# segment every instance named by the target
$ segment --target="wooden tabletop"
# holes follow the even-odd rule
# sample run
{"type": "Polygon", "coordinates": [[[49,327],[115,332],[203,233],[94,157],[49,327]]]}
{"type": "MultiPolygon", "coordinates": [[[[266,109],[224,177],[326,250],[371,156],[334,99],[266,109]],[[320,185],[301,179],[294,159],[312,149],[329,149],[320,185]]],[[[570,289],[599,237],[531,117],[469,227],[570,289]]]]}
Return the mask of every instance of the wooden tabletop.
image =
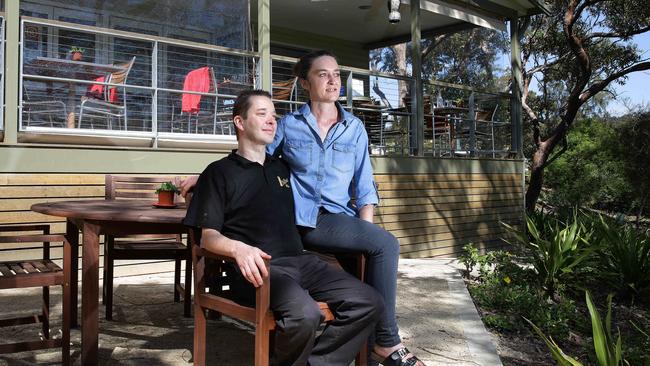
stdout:
{"type": "Polygon", "coordinates": [[[180,224],[186,213],[186,207],[183,202],[174,208],[157,208],[153,206],[153,202],[138,200],[75,200],[73,201],[64,201],[45,203],[41,203],[31,206],[31,210],[48,215],[87,220],[132,222],[153,223],[161,223],[180,224]]]}
{"type": "Polygon", "coordinates": [[[44,57],[37,57],[24,65],[26,73],[47,76],[53,76],[74,79],[90,80],[102,75],[122,71],[126,69],[123,65],[103,64],[90,62],[69,60],[67,59],[44,57]]]}

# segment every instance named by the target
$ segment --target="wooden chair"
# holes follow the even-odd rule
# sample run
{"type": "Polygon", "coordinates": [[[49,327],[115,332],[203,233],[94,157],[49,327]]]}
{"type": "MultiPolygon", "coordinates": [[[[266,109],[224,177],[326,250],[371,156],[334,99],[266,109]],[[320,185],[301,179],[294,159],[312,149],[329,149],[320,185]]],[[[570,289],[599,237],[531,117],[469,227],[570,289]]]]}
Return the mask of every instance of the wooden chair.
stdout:
{"type": "Polygon", "coordinates": [[[49,225],[26,225],[24,226],[0,226],[0,232],[6,235],[0,235],[0,244],[31,243],[41,242],[43,246],[43,258],[0,262],[0,290],[18,288],[42,287],[42,314],[36,315],[6,319],[0,319],[0,327],[37,323],[42,323],[41,340],[27,341],[0,345],[0,354],[36,350],[40,349],[62,347],[62,365],[70,365],[70,326],[71,322],[70,303],[70,275],[71,245],[63,235],[51,235],[49,225]],[[62,338],[53,340],[49,327],[50,304],[49,293],[49,286],[62,285],[62,338]],[[63,269],[50,259],[50,242],[63,242],[63,269]]]}
{"type": "MultiPolygon", "coordinates": [[[[255,327],[255,366],[267,366],[269,362],[269,347],[271,332],[275,327],[276,323],[270,307],[270,282],[266,280],[261,287],[256,288],[256,304],[254,308],[243,306],[231,300],[219,295],[219,291],[206,292],[207,277],[211,273],[221,277],[223,272],[219,267],[219,263],[234,262],[234,258],[216,255],[202,248],[198,234],[191,229],[189,234],[192,250],[192,258],[195,277],[194,287],[195,293],[194,305],[195,309],[194,316],[195,320],[193,362],[195,366],[201,366],[206,365],[206,329],[207,323],[206,310],[210,310],[227,315],[231,317],[253,323],[255,327]],[[206,261],[211,261],[213,266],[206,265],[206,261]]],[[[367,365],[367,344],[364,344],[355,360],[355,365],[367,365]]],[[[318,302],[325,322],[333,320],[334,316],[326,303],[318,302]]],[[[357,273],[362,280],[365,269],[365,257],[360,254],[355,256],[357,263],[357,273]]],[[[265,260],[266,268],[270,270],[270,262],[265,260]]]]}
{"type": "MultiPolygon", "coordinates": [[[[119,240],[112,236],[105,236],[104,257],[103,302],[106,307],[106,320],[112,320],[114,260],[127,259],[173,259],[175,263],[174,288],[174,301],[179,303],[181,295],[184,300],[184,316],[191,317],[191,286],[192,280],[191,257],[191,248],[183,243],[180,233],[176,235],[141,235],[133,236],[119,240]],[[186,261],[185,276],[185,283],[181,284],[181,263],[184,259],[186,261]]],[[[142,177],[111,175],[105,175],[105,198],[110,200],[119,199],[138,199],[156,202],[157,198],[154,192],[163,182],[171,181],[177,185],[181,182],[179,177],[142,177]]]]}

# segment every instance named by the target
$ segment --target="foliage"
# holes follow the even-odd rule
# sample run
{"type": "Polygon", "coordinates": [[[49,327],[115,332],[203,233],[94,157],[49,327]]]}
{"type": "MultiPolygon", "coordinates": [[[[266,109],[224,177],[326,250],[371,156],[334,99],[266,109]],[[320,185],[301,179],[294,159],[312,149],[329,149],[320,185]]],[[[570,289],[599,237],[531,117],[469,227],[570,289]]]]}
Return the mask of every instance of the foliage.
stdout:
{"type": "Polygon", "coordinates": [[[474,267],[478,263],[479,254],[478,250],[472,243],[468,243],[462,247],[463,252],[458,258],[461,263],[465,266],[466,272],[467,277],[470,277],[470,274],[474,267]]]}
{"type": "Polygon", "coordinates": [[[618,225],[601,217],[600,229],[596,231],[599,243],[599,250],[600,266],[602,278],[609,282],[624,297],[633,299],[650,288],[650,236],[640,232],[628,225],[618,225]]]}
{"type": "Polygon", "coordinates": [[[163,182],[159,188],[157,189],[156,189],[155,193],[159,193],[165,191],[169,191],[173,192],[177,194],[180,194],[180,191],[178,187],[176,186],[171,182],[163,182]]]}
{"type": "MultiPolygon", "coordinates": [[[[473,86],[479,89],[498,89],[498,71],[494,67],[500,52],[508,52],[508,39],[507,34],[483,28],[477,28],[469,30],[435,36],[421,40],[423,80],[434,80],[473,86]]],[[[402,74],[406,74],[406,64],[412,64],[411,55],[411,49],[410,44],[405,47],[394,47],[377,49],[370,51],[370,62],[374,70],[402,74]]]]}
{"type": "Polygon", "coordinates": [[[628,115],[620,120],[618,129],[619,139],[619,143],[613,145],[616,149],[617,155],[623,162],[625,174],[634,194],[633,205],[637,212],[637,221],[642,215],[646,206],[650,204],[650,165],[650,122],[650,111],[646,111],[640,113],[628,115]]]}
{"type": "Polygon", "coordinates": [[[623,140],[619,138],[618,133],[613,125],[602,120],[593,118],[577,121],[573,129],[567,136],[568,149],[551,165],[547,169],[545,184],[549,189],[543,196],[543,200],[554,206],[567,207],[583,206],[614,211],[625,211],[628,207],[632,193],[633,187],[625,176],[625,162],[620,157],[616,150],[623,140]]]}
{"type": "Polygon", "coordinates": [[[514,332],[526,329],[521,321],[522,317],[533,319],[547,332],[563,340],[568,335],[570,321],[575,318],[576,309],[574,303],[567,299],[557,302],[547,301],[545,295],[535,283],[535,276],[531,270],[525,269],[513,262],[513,256],[507,252],[495,252],[489,259],[489,267],[494,267],[494,271],[487,271],[485,275],[480,277],[480,284],[470,287],[470,292],[473,298],[484,312],[483,320],[487,327],[506,332],[514,332]]]}
{"type": "Polygon", "coordinates": [[[577,212],[568,220],[564,221],[542,213],[537,213],[526,217],[526,231],[520,230],[505,223],[501,223],[514,235],[517,244],[523,247],[527,260],[533,267],[538,276],[538,281],[544,288],[549,297],[554,296],[558,285],[564,276],[572,272],[574,268],[589,258],[593,252],[593,248],[589,246],[591,231],[578,219],[577,212]]]}
{"type": "Polygon", "coordinates": [[[641,337],[635,337],[639,341],[639,345],[635,348],[634,346],[626,348],[626,355],[628,355],[628,359],[632,361],[640,361],[633,364],[642,364],[645,366],[650,366],[650,335],[648,331],[644,331],[637,323],[631,322],[631,324],[634,329],[641,337]]]}
{"type": "MultiPolygon", "coordinates": [[[[604,328],[599,314],[594,304],[588,291],[585,294],[588,308],[591,320],[594,349],[599,366],[610,366],[629,365],[629,363],[623,359],[622,352],[622,343],[619,331],[615,342],[611,329],[611,309],[612,295],[609,295],[607,300],[608,308],[604,328]]],[[[531,325],[535,331],[545,342],[559,365],[576,366],[582,366],[582,364],[574,358],[565,354],[559,346],[555,342],[552,337],[547,337],[540,328],[535,325],[530,319],[524,319],[531,325]]]]}
{"type": "Polygon", "coordinates": [[[72,47],[71,47],[69,52],[72,53],[82,53],[82,54],[86,51],[83,48],[75,46],[74,46],[72,47]]]}
{"type": "Polygon", "coordinates": [[[527,210],[532,211],[541,191],[544,178],[544,171],[554,160],[568,149],[566,138],[576,118],[580,117],[583,106],[589,106],[601,92],[608,90],[612,84],[623,84],[630,73],[650,69],[650,62],[644,59],[642,52],[631,40],[632,36],[650,31],[650,8],[643,5],[643,0],[575,0],[569,1],[553,0],[547,3],[552,11],[550,16],[541,15],[532,17],[530,22],[524,21],[520,30],[523,34],[521,60],[524,67],[522,104],[531,129],[533,147],[530,179],[526,197],[527,210]],[[531,85],[536,85],[539,92],[535,95],[531,93],[531,85]]]}

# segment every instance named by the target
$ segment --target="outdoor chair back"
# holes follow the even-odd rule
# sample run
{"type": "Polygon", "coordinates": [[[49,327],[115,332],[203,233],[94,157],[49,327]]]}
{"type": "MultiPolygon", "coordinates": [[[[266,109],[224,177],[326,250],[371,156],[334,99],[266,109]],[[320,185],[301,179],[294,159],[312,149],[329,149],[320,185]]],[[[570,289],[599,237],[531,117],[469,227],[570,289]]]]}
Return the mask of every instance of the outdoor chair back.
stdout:
{"type": "Polygon", "coordinates": [[[0,345],[0,354],[61,347],[62,351],[62,365],[70,365],[70,333],[71,319],[70,296],[71,245],[63,235],[51,235],[49,225],[24,225],[22,226],[0,226],[0,250],[4,250],[7,244],[30,243],[42,243],[43,253],[41,258],[4,261],[0,261],[0,290],[36,287],[42,287],[42,300],[41,313],[36,315],[0,319],[0,327],[14,326],[26,324],[41,323],[40,341],[36,335],[33,340],[0,345]],[[61,338],[54,338],[50,330],[50,301],[49,286],[62,286],[62,325],[61,338]],[[50,244],[55,242],[63,243],[63,268],[53,261],[50,254],[50,244]]]}
{"type": "MultiPolygon", "coordinates": [[[[192,281],[191,258],[191,248],[184,244],[180,233],[175,235],[141,235],[117,238],[106,234],[104,250],[104,284],[103,301],[106,307],[106,320],[112,320],[114,264],[115,259],[165,259],[174,260],[175,264],[174,281],[174,301],[179,303],[181,295],[184,300],[184,316],[191,317],[191,285],[192,281]],[[185,282],[181,283],[181,261],[185,261],[185,282]]],[[[105,198],[110,200],[131,199],[147,200],[153,203],[157,201],[155,191],[162,183],[170,181],[178,186],[181,178],[176,176],[169,177],[161,176],[153,177],[110,175],[105,175],[105,198]]]]}

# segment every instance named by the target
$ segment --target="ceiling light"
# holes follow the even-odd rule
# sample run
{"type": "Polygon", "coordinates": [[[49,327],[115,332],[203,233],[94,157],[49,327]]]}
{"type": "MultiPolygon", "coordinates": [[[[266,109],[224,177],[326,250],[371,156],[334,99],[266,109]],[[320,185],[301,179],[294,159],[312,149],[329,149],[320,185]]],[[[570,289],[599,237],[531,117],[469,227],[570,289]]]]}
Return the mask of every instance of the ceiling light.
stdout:
{"type": "Polygon", "coordinates": [[[396,23],[400,22],[401,18],[401,15],[399,11],[400,1],[401,0],[388,0],[387,3],[389,11],[389,14],[388,19],[390,23],[396,23]]]}

